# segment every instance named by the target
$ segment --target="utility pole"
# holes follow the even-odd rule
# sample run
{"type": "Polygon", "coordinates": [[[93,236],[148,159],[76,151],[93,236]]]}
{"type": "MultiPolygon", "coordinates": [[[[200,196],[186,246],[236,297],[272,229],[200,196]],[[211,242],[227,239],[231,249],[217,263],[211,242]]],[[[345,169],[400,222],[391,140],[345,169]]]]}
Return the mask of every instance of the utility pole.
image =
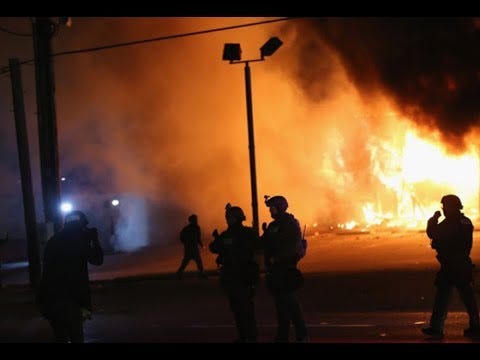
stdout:
{"type": "Polygon", "coordinates": [[[19,60],[12,57],[9,61],[11,80],[14,111],[19,162],[23,200],[24,214],[27,242],[27,250],[29,265],[29,273],[30,285],[35,291],[39,284],[41,270],[39,250],[39,244],[37,234],[34,196],[32,187],[31,170],[29,156],[29,151],[28,136],[25,118],[25,113],[21,74],[19,60]]]}
{"type": "Polygon", "coordinates": [[[53,22],[47,17],[37,17],[32,20],[35,61],[36,92],[39,140],[39,145],[41,172],[43,203],[45,222],[47,227],[52,225],[55,232],[59,231],[61,224],[61,215],[59,210],[60,200],[60,188],[57,132],[55,98],[54,94],[55,90],[53,64],[52,58],[51,39],[57,29],[58,25],[53,22]]]}

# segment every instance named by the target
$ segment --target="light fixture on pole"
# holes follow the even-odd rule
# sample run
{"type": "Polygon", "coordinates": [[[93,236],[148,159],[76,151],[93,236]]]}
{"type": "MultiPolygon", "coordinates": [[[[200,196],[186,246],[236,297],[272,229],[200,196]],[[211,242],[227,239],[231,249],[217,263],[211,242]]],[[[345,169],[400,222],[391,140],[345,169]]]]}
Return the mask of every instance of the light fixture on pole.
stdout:
{"type": "Polygon", "coordinates": [[[236,43],[225,43],[222,59],[232,64],[244,63],[245,76],[246,96],[247,113],[248,135],[251,183],[253,228],[257,235],[259,234],[258,204],[257,197],[256,172],[254,138],[253,115],[251,85],[251,79],[249,63],[251,62],[264,61],[266,56],[271,56],[284,43],[277,37],[271,37],[260,49],[260,58],[248,60],[241,60],[241,51],[240,44],[236,43]]]}

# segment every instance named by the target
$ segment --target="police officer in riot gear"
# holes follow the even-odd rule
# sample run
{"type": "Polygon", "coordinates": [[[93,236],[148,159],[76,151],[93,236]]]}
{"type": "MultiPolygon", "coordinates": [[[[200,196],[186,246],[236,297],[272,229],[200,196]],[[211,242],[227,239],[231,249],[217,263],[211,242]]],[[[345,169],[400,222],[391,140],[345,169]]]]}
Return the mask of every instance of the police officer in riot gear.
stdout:
{"type": "Polygon", "coordinates": [[[259,277],[259,268],[254,256],[254,250],[258,243],[258,238],[253,229],[242,224],[245,219],[244,211],[239,206],[232,206],[229,202],[226,207],[225,215],[228,226],[226,230],[219,234],[216,228],[213,233],[214,239],[209,245],[209,248],[212,253],[218,254],[216,261],[219,267],[220,279],[220,283],[228,298],[231,310],[234,316],[238,337],[237,342],[257,342],[257,329],[253,298],[254,300],[255,290],[259,277]]]}
{"type": "Polygon", "coordinates": [[[102,265],[104,254],[99,242],[97,228],[87,228],[88,221],[84,213],[80,211],[73,211],[66,215],[63,228],[49,239],[44,250],[42,278],[37,296],[37,301],[41,312],[50,323],[57,342],[84,342],[83,321],[90,316],[92,310],[88,267],[88,263],[95,265],[102,265]]]}
{"type": "Polygon", "coordinates": [[[274,220],[269,225],[263,224],[264,233],[261,238],[264,249],[267,288],[273,296],[276,308],[277,318],[277,325],[276,342],[289,342],[289,335],[290,323],[292,322],[295,328],[296,342],[308,342],[308,335],[306,326],[300,306],[295,296],[295,291],[303,284],[303,277],[297,266],[300,257],[298,253],[302,238],[299,222],[293,215],[287,212],[288,202],[284,196],[275,196],[271,197],[265,196],[265,204],[269,208],[271,216],[274,220]]]}
{"type": "Polygon", "coordinates": [[[436,337],[443,337],[444,324],[447,314],[448,303],[453,287],[457,288],[460,297],[466,308],[469,318],[469,328],[464,330],[464,337],[480,337],[480,320],[473,287],[473,266],[470,256],[473,237],[473,224],[461,211],[463,206],[458,196],[454,195],[444,195],[441,200],[445,219],[439,223],[438,221],[441,215],[440,211],[436,211],[428,221],[426,231],[428,236],[431,240],[431,246],[437,253],[436,257],[440,264],[440,269],[435,278],[436,293],[429,327],[421,330],[424,334],[436,337]]]}

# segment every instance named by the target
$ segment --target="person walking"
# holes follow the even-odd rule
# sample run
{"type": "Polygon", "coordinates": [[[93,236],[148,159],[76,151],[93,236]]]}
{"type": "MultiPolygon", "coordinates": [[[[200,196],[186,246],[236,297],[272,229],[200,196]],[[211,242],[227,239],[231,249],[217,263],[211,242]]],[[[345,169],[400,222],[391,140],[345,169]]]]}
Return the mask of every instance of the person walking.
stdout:
{"type": "Polygon", "coordinates": [[[470,219],[461,212],[463,206],[459,197],[452,194],[442,196],[441,202],[445,219],[440,222],[441,212],[437,210],[427,223],[426,233],[431,240],[431,248],[437,252],[436,257],[440,265],[440,269],[437,273],[435,281],[436,291],[429,327],[422,329],[423,334],[440,338],[444,336],[444,325],[447,315],[450,296],[454,287],[456,288],[469,316],[469,327],[463,331],[465,337],[480,337],[480,322],[477,303],[475,297],[473,285],[473,270],[474,266],[470,257],[473,239],[473,225],[470,219]]]}
{"type": "Polygon", "coordinates": [[[182,279],[185,269],[190,261],[192,260],[196,263],[198,270],[199,277],[206,279],[207,277],[204,271],[203,264],[200,253],[200,248],[203,248],[203,244],[201,240],[201,230],[198,224],[198,218],[196,214],[193,214],[188,217],[188,224],[181,230],[180,235],[180,240],[184,247],[184,253],[182,261],[176,273],[177,279],[182,279]]]}

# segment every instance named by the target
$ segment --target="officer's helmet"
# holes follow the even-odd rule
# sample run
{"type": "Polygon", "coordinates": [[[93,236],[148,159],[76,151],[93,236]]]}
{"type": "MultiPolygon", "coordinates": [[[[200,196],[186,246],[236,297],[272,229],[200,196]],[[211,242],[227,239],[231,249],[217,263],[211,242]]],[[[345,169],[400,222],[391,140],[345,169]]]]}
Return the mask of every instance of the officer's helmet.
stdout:
{"type": "Polygon", "coordinates": [[[270,197],[266,196],[265,199],[265,205],[269,207],[274,206],[280,214],[286,211],[288,207],[288,203],[285,197],[277,195],[277,196],[270,197]]]}
{"type": "Polygon", "coordinates": [[[86,216],[83,212],[79,210],[76,210],[71,212],[66,215],[64,221],[65,225],[76,224],[78,224],[82,226],[86,226],[89,223],[86,216]]]}
{"type": "Polygon", "coordinates": [[[450,194],[442,197],[441,202],[444,207],[446,207],[459,210],[463,209],[463,206],[459,197],[455,195],[451,194],[450,194]]]}
{"type": "Polygon", "coordinates": [[[238,222],[241,222],[245,220],[246,219],[245,215],[243,211],[240,207],[236,206],[233,206],[229,203],[228,202],[225,208],[226,212],[225,213],[226,218],[230,217],[234,217],[238,222]]]}

